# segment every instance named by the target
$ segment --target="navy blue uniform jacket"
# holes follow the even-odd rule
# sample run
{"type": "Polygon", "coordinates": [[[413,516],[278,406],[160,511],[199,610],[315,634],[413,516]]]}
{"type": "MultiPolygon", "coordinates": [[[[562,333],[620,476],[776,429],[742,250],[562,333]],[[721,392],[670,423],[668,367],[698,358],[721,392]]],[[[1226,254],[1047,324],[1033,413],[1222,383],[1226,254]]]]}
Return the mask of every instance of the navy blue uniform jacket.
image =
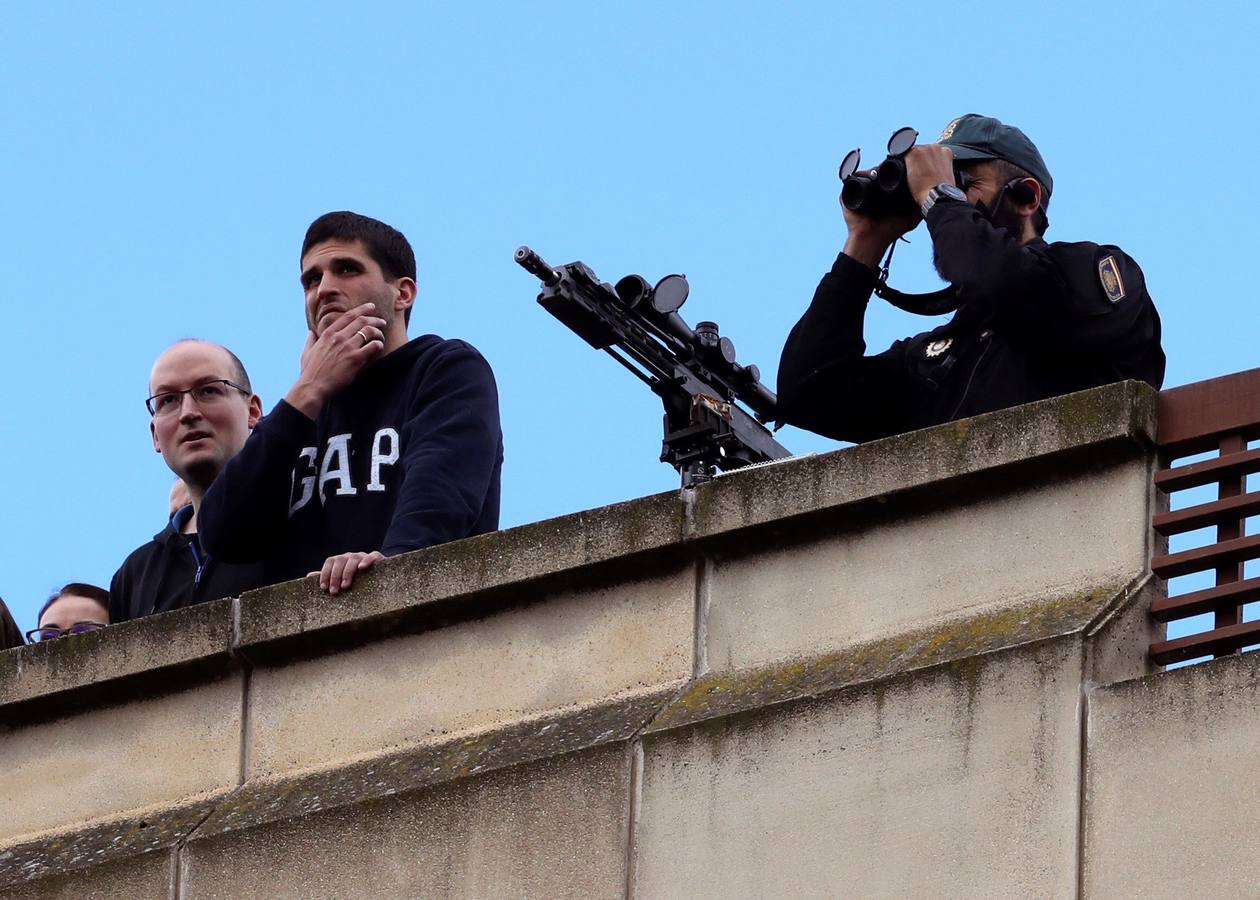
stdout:
{"type": "Polygon", "coordinates": [[[498,527],[502,446],[496,385],[488,363],[467,343],[425,334],[365,368],[350,385],[328,401],[314,422],[282,399],[256,427],[240,452],[226,465],[205,496],[199,514],[200,541],[213,556],[231,562],[264,561],[271,582],[300,577],[319,569],[327,557],[345,552],[379,550],[388,556],[490,531],[498,527]]]}
{"type": "Polygon", "coordinates": [[[876,280],[875,271],[842,253],[820,283],[810,306],[789,335],[781,358],[778,380],[778,419],[836,439],[860,442],[1122,380],[1136,379],[1160,388],[1165,366],[1160,321],[1138,265],[1117,247],[1086,242],[1048,244],[1040,239],[1021,246],[968,203],[940,202],[926,217],[942,276],[959,288],[962,306],[945,326],[896,342],[884,352],[866,357],[862,320],[876,280]]]}

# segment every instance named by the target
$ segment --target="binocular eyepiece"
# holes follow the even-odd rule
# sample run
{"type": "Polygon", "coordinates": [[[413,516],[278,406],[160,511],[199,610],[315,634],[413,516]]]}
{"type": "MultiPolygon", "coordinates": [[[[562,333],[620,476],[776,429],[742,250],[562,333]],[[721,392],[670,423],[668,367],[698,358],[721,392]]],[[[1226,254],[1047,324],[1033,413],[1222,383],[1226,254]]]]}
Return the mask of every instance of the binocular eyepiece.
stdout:
{"type": "Polygon", "coordinates": [[[841,201],[848,210],[874,217],[912,211],[917,208],[908,186],[904,156],[915,144],[918,134],[913,128],[905,127],[894,132],[887,143],[888,156],[874,169],[859,173],[860,150],[856,149],[849,152],[841,163],[839,175],[843,183],[841,201]]]}

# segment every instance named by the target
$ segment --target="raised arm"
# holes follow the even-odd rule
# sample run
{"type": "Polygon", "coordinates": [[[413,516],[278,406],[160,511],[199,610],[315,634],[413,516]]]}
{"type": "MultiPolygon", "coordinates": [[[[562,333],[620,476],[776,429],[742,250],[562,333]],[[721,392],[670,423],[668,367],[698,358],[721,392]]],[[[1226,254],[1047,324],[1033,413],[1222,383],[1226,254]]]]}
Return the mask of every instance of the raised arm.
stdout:
{"type": "Polygon", "coordinates": [[[790,332],[781,357],[777,383],[779,420],[838,440],[863,441],[906,430],[906,371],[901,341],[879,355],[867,357],[863,333],[864,316],[875,281],[874,270],[843,253],[820,282],[809,308],[790,332]]]}

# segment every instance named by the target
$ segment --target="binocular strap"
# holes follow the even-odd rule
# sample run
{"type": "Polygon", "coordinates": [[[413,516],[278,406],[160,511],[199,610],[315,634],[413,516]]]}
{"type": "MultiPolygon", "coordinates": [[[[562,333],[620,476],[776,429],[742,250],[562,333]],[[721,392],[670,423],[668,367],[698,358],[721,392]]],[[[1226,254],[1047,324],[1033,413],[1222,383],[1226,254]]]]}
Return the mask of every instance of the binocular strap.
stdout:
{"type": "Polygon", "coordinates": [[[952,285],[937,291],[919,294],[911,294],[899,291],[887,284],[893,251],[896,245],[896,240],[890,246],[874,288],[875,294],[898,309],[917,315],[932,316],[942,315],[956,311],[960,304],[957,287],[952,285]]]}
{"type": "Polygon", "coordinates": [[[882,278],[876,282],[874,290],[875,294],[897,308],[916,315],[934,316],[952,313],[960,307],[957,287],[951,286],[931,293],[911,294],[902,292],[891,287],[882,278]]]}

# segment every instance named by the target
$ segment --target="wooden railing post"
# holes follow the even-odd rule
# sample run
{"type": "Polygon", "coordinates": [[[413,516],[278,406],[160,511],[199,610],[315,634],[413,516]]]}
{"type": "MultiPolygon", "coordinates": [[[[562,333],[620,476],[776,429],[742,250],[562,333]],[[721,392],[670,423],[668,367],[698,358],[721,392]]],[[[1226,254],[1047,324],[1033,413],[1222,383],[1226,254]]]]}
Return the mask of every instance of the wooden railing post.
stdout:
{"type": "Polygon", "coordinates": [[[1157,576],[1169,579],[1198,572],[1214,571],[1214,587],[1155,600],[1151,612],[1156,621],[1171,622],[1210,612],[1214,613],[1212,630],[1152,644],[1151,660],[1161,665],[1209,655],[1221,656],[1260,642],[1260,621],[1244,622],[1243,605],[1260,599],[1260,578],[1245,578],[1245,562],[1260,557],[1260,535],[1246,535],[1246,518],[1260,514],[1260,492],[1247,493],[1247,475],[1260,471],[1260,449],[1248,450],[1248,443],[1260,436],[1260,368],[1161,392],[1158,441],[1164,466],[1155,476],[1155,487],[1167,494],[1211,484],[1218,486],[1216,500],[1154,515],[1154,531],[1166,537],[1215,526],[1215,541],[1206,546],[1156,555],[1151,566],[1157,576]],[[1177,467],[1170,464],[1177,459],[1214,450],[1217,457],[1177,467]]]}

